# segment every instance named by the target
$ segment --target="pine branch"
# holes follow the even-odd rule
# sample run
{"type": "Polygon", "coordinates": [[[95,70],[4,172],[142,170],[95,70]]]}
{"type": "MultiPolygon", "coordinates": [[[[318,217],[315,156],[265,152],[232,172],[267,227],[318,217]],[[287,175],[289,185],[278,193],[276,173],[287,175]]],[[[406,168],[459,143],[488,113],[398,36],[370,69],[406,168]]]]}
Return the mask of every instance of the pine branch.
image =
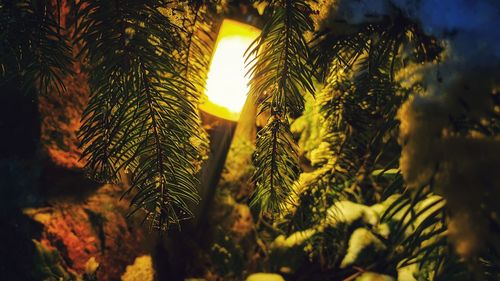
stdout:
{"type": "Polygon", "coordinates": [[[188,7],[183,20],[183,26],[185,30],[186,51],[183,55],[184,66],[183,73],[192,83],[196,88],[200,96],[203,93],[213,47],[215,39],[211,37],[211,33],[213,22],[213,16],[210,12],[211,6],[203,4],[203,1],[194,1],[188,7]]]}
{"type": "Polygon", "coordinates": [[[162,87],[161,80],[147,72],[148,65],[141,65],[143,91],[139,94],[138,103],[138,108],[145,108],[144,114],[138,114],[138,123],[147,124],[140,132],[146,135],[138,146],[138,161],[129,165],[132,177],[131,182],[131,188],[139,190],[132,201],[137,207],[145,210],[153,228],[166,228],[171,224],[190,217],[191,213],[189,204],[197,204],[199,200],[196,188],[198,184],[197,179],[193,176],[196,171],[191,162],[197,155],[188,153],[197,151],[193,145],[188,143],[188,147],[180,147],[177,142],[189,140],[191,131],[186,131],[186,127],[193,125],[188,122],[196,124],[192,117],[180,114],[179,118],[187,118],[175,122],[165,119],[175,114],[177,109],[186,110],[194,110],[187,99],[180,101],[177,108],[169,104],[164,97],[173,94],[170,89],[162,87]]]}
{"type": "MultiPolygon", "coordinates": [[[[400,193],[405,189],[404,182],[399,174],[392,180],[372,175],[376,168],[380,170],[396,169],[400,153],[395,138],[399,123],[395,120],[396,112],[408,96],[408,92],[400,87],[394,79],[394,73],[405,66],[408,61],[418,62],[423,58],[436,58],[428,54],[424,54],[425,50],[437,50],[432,40],[428,40],[414,34],[420,34],[413,24],[401,19],[392,21],[356,27],[358,31],[348,34],[320,34],[313,43],[313,55],[321,78],[325,80],[325,87],[318,97],[318,104],[321,108],[324,125],[322,129],[324,143],[328,143],[328,149],[321,148],[323,160],[319,169],[330,168],[328,175],[319,180],[328,179],[328,188],[348,199],[358,202],[377,202],[395,192],[400,193]],[[408,48],[416,51],[411,57],[400,55],[400,50],[408,48]],[[423,42],[432,43],[426,46],[423,42]]],[[[442,235],[446,230],[444,201],[427,192],[413,196],[403,195],[389,207],[383,219],[393,228],[387,242],[390,248],[390,253],[384,263],[389,263],[395,267],[417,263],[423,273],[434,271],[437,277],[444,264],[457,264],[450,256],[442,235]]],[[[319,182],[310,184],[314,187],[319,186],[319,182]]]]}
{"type": "Polygon", "coordinates": [[[248,63],[251,67],[249,72],[252,76],[250,95],[253,95],[255,100],[260,101],[259,112],[270,111],[270,117],[266,126],[259,134],[254,160],[255,170],[254,179],[257,183],[257,187],[252,197],[251,206],[259,206],[262,212],[279,212],[285,204],[285,199],[292,191],[292,185],[298,173],[298,162],[297,149],[292,137],[289,126],[288,117],[300,115],[304,107],[304,100],[302,96],[305,92],[313,93],[312,72],[308,65],[309,59],[309,51],[303,33],[312,29],[312,23],[309,17],[310,9],[306,1],[285,1],[271,1],[271,17],[264,27],[261,34],[249,49],[248,57],[255,55],[255,60],[248,63]]]}
{"type": "Polygon", "coordinates": [[[297,166],[298,160],[297,147],[292,138],[288,123],[286,119],[271,119],[267,125],[262,130],[257,141],[257,150],[254,155],[254,162],[258,164],[257,170],[254,175],[255,180],[266,180],[266,182],[260,182],[257,190],[252,194],[251,207],[257,207],[261,210],[266,211],[277,211],[282,209],[289,200],[289,196],[291,191],[291,186],[298,175],[298,170],[297,166]]]}
{"type": "Polygon", "coordinates": [[[21,77],[25,91],[36,89],[42,94],[47,94],[52,91],[62,94],[65,90],[63,77],[72,73],[72,54],[68,41],[63,33],[64,29],[60,24],[59,16],[61,8],[58,1],[54,2],[49,0],[37,1],[18,0],[16,1],[0,1],[0,73],[4,79],[9,80],[15,77],[21,77]]]}
{"type": "Polygon", "coordinates": [[[81,6],[80,39],[83,44],[83,53],[89,60],[91,67],[91,84],[92,96],[84,117],[84,123],[81,129],[82,145],[85,149],[83,157],[87,159],[87,166],[97,179],[104,181],[118,181],[122,170],[127,172],[131,179],[130,187],[126,194],[132,194],[133,214],[140,209],[146,213],[145,217],[153,229],[163,229],[191,216],[190,206],[198,203],[196,171],[201,157],[200,147],[194,143],[204,143],[198,137],[202,131],[196,108],[198,90],[185,76],[186,65],[179,60],[186,48],[183,36],[185,30],[173,23],[160,9],[166,7],[162,1],[137,0],[133,1],[103,1],[89,1],[81,6]]]}
{"type": "Polygon", "coordinates": [[[329,149],[324,158],[330,158],[323,164],[332,167],[329,181],[339,183],[344,182],[347,193],[345,195],[355,200],[373,200],[373,198],[361,198],[364,186],[379,185],[371,180],[371,172],[375,169],[382,169],[389,165],[395,165],[394,159],[399,158],[399,150],[393,132],[397,129],[398,123],[395,119],[397,110],[406,98],[408,93],[402,90],[394,80],[394,73],[403,66],[400,51],[404,44],[420,44],[416,42],[405,42],[405,36],[414,30],[414,26],[404,21],[400,23],[397,18],[394,22],[384,22],[377,24],[368,24],[359,28],[358,32],[346,34],[329,33],[317,36],[313,44],[314,60],[318,69],[327,70],[326,85],[319,97],[318,101],[324,120],[323,137],[325,143],[329,143],[329,149]],[[329,64],[324,61],[331,57],[329,64]]]}

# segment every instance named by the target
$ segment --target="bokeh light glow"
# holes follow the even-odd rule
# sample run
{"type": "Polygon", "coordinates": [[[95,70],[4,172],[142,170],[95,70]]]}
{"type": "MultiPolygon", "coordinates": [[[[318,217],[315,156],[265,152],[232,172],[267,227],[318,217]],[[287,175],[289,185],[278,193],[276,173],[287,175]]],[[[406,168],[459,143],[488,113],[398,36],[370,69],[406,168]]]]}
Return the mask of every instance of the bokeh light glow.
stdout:
{"type": "Polygon", "coordinates": [[[248,69],[245,65],[245,52],[253,41],[254,41],[261,32],[257,28],[237,21],[225,19],[220,28],[215,47],[215,49],[207,77],[205,93],[207,99],[200,107],[204,111],[222,118],[236,121],[246,101],[249,90],[248,84],[251,78],[246,75],[248,69]]]}

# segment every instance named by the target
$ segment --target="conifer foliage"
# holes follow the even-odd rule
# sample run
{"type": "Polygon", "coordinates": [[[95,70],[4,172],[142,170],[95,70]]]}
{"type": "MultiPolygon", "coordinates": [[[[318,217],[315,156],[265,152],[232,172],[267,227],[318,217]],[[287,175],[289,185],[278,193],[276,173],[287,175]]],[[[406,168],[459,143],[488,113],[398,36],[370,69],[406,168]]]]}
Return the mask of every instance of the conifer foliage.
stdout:
{"type": "Polygon", "coordinates": [[[61,0],[54,1],[46,0],[31,1],[27,0],[6,1],[2,0],[0,4],[0,76],[3,82],[15,79],[20,79],[25,90],[38,89],[40,93],[47,94],[54,91],[60,94],[66,89],[61,77],[71,72],[72,55],[70,46],[65,34],[64,28],[61,24],[61,0]]]}
{"type": "MultiPolygon", "coordinates": [[[[280,233],[274,242],[258,241],[259,247],[266,242],[272,247],[298,247],[294,254],[309,251],[309,262],[320,267],[308,267],[301,273],[322,274],[321,280],[353,279],[368,270],[396,276],[401,270],[410,270],[417,280],[498,280],[498,221],[497,212],[490,212],[488,237],[494,247],[485,247],[461,256],[450,235],[453,216],[449,194],[439,192],[438,168],[446,170],[446,162],[437,164],[426,179],[410,186],[411,180],[402,176],[414,157],[428,165],[431,161],[408,148],[408,144],[422,143],[420,154],[435,144],[433,138],[453,140],[463,133],[465,141],[489,140],[498,149],[498,80],[484,89],[486,103],[492,108],[490,117],[477,120],[460,93],[443,98],[427,94],[421,73],[454,55],[446,44],[427,33],[413,13],[401,6],[412,1],[312,0],[270,0],[266,1],[232,1],[250,8],[251,2],[264,9],[262,33],[247,50],[251,95],[267,122],[259,132],[253,159],[255,188],[249,202],[260,214],[254,230],[261,225],[280,233]],[[401,135],[413,125],[418,126],[426,113],[416,112],[418,98],[436,113],[451,101],[464,107],[463,112],[453,109],[447,118],[453,126],[439,128],[438,135],[422,139],[401,135]],[[302,134],[301,138],[316,138],[305,154],[296,143],[297,135],[291,129],[292,122],[317,133],[302,134]],[[382,259],[364,255],[359,246],[371,244],[382,259]],[[304,117],[305,100],[311,101],[311,116],[304,117]],[[315,98],[315,83],[323,86],[315,98]],[[372,237],[358,243],[352,237],[372,237]],[[299,166],[308,167],[309,171],[301,174],[299,166]],[[398,115],[411,114],[407,120],[400,116],[401,129],[398,115]]],[[[64,93],[63,76],[70,73],[73,60],[82,60],[89,75],[91,99],[84,113],[80,134],[83,157],[90,176],[101,182],[128,181],[133,213],[141,211],[152,229],[163,230],[192,216],[192,207],[199,202],[197,173],[207,148],[207,139],[197,112],[212,50],[214,16],[222,1],[189,0],[181,1],[155,0],[0,0],[0,84],[17,79],[28,89],[37,89],[41,94],[64,93]],[[60,22],[62,2],[73,11],[74,31],[70,34],[60,22]],[[81,50],[76,58],[72,53],[73,49],[81,50]]],[[[468,90],[467,84],[456,84],[451,88],[468,90]]],[[[478,207],[495,210],[485,203],[478,207]]],[[[437,85],[443,80],[437,72],[437,85]]]]}
{"type": "Polygon", "coordinates": [[[311,9],[306,1],[298,1],[285,0],[281,1],[270,1],[270,6],[267,10],[270,18],[264,27],[261,34],[250,48],[249,55],[255,55],[255,62],[249,71],[253,77],[250,83],[251,89],[250,93],[259,103],[259,113],[268,112],[270,116],[266,125],[259,134],[257,142],[257,149],[254,155],[254,163],[256,167],[254,178],[257,186],[252,198],[251,205],[258,206],[261,211],[275,213],[281,210],[287,201],[291,191],[291,187],[298,174],[298,155],[297,148],[290,131],[289,117],[300,115],[304,107],[304,94],[313,93],[312,72],[309,62],[309,49],[303,34],[307,31],[312,31],[313,24],[310,18],[311,9]]]}
{"type": "Polygon", "coordinates": [[[199,96],[196,86],[187,79],[186,70],[189,64],[180,59],[189,46],[183,39],[185,30],[161,12],[161,8],[169,7],[166,1],[138,1],[80,1],[78,39],[83,45],[82,54],[88,59],[90,67],[92,96],[88,107],[84,114],[84,123],[81,129],[82,145],[85,149],[82,157],[87,158],[87,166],[97,179],[103,181],[117,181],[122,171],[130,175],[130,188],[127,192],[133,193],[132,204],[136,206],[133,212],[140,209],[144,210],[152,228],[163,229],[191,216],[190,205],[198,203],[196,170],[201,156],[201,150],[195,139],[201,130],[195,102],[199,96]]]}

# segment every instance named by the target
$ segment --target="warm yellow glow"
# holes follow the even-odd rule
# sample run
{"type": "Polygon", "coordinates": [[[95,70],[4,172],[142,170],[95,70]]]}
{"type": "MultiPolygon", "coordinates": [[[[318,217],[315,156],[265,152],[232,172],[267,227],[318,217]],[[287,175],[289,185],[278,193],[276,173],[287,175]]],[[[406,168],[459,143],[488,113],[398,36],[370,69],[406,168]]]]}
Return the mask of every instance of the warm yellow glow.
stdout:
{"type": "Polygon", "coordinates": [[[237,121],[242,108],[246,101],[249,89],[248,85],[250,78],[245,76],[248,70],[245,66],[245,60],[244,53],[252,42],[256,39],[260,32],[257,28],[246,24],[231,20],[226,19],[222,23],[215,46],[215,51],[211,63],[208,75],[205,93],[207,100],[201,105],[201,109],[209,113],[225,119],[233,120],[237,121]]]}

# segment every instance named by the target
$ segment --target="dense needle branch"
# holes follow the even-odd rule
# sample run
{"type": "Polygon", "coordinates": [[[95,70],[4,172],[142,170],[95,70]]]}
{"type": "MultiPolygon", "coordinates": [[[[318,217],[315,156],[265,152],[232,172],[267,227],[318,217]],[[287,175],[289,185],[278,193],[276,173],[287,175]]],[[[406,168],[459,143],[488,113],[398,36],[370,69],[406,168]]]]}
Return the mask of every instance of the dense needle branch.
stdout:
{"type": "Polygon", "coordinates": [[[130,187],[126,194],[132,194],[133,213],[142,209],[152,229],[163,229],[191,216],[191,207],[199,202],[197,191],[198,181],[195,174],[199,165],[204,140],[199,137],[202,130],[196,108],[196,102],[199,96],[199,89],[189,81],[186,69],[189,61],[180,59],[187,48],[185,41],[185,29],[161,11],[168,5],[163,1],[117,1],[82,1],[78,37],[83,44],[83,55],[88,59],[91,67],[91,84],[92,96],[88,107],[84,114],[84,123],[81,129],[81,137],[88,168],[97,179],[103,181],[118,181],[123,170],[130,178],[130,187]]]}
{"type": "Polygon", "coordinates": [[[309,64],[309,51],[305,40],[303,36],[306,31],[312,30],[312,22],[309,17],[310,9],[306,1],[271,1],[267,11],[270,15],[270,19],[265,25],[261,34],[249,49],[248,57],[255,56],[248,64],[252,66],[248,72],[252,76],[250,93],[259,103],[259,113],[268,112],[270,116],[267,124],[259,134],[254,159],[256,170],[254,176],[257,186],[252,198],[251,206],[258,207],[262,212],[279,212],[286,204],[287,198],[292,191],[292,184],[298,173],[298,160],[297,149],[289,129],[289,118],[300,114],[304,107],[303,93],[313,93],[312,72],[309,64]]]}
{"type": "Polygon", "coordinates": [[[72,72],[72,60],[71,48],[67,39],[65,27],[61,25],[59,16],[61,12],[60,0],[55,1],[45,0],[34,1],[22,0],[7,1],[1,0],[0,5],[0,77],[5,81],[20,78],[25,91],[35,89],[42,94],[56,93],[61,94],[65,92],[64,77],[72,72]]]}

